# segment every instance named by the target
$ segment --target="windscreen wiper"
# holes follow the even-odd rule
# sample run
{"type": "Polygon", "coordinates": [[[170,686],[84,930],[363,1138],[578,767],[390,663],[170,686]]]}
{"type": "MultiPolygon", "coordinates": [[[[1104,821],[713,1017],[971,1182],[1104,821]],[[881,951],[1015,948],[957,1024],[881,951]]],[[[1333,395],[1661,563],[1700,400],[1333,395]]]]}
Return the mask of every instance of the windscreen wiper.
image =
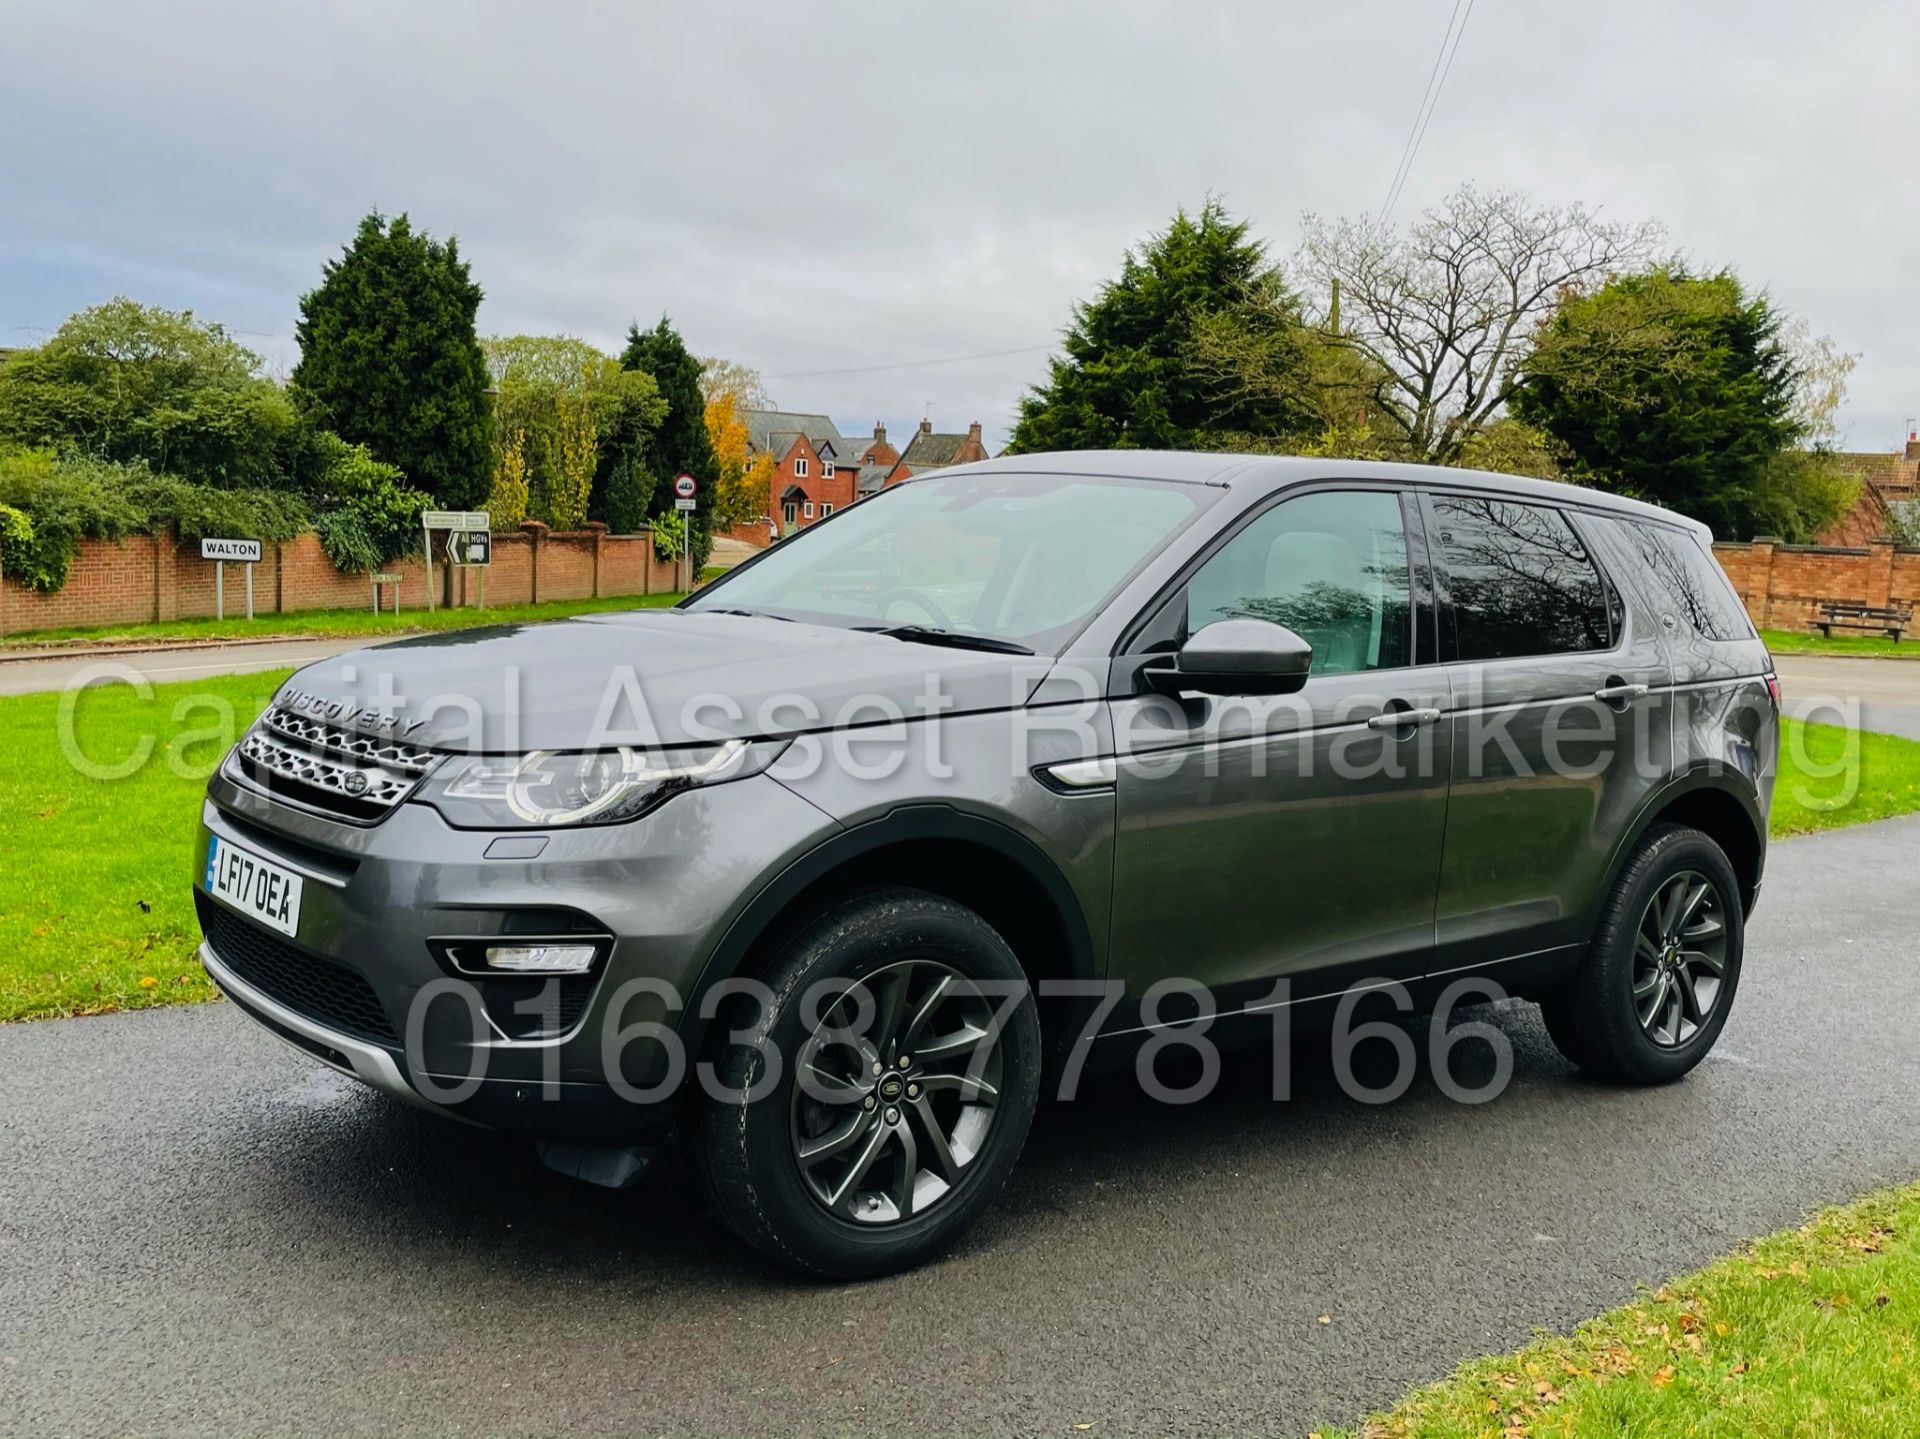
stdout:
{"type": "Polygon", "coordinates": [[[861,631],[881,634],[911,642],[1000,653],[1031,655],[1037,652],[1028,647],[1009,640],[915,624],[902,624],[890,626],[856,626],[861,631]]]}

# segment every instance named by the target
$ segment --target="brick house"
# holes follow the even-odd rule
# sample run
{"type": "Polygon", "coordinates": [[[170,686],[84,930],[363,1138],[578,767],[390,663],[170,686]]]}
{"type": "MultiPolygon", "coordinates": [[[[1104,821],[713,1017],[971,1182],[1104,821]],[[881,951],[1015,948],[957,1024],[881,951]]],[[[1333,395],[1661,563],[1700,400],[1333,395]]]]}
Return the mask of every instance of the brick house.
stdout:
{"type": "Polygon", "coordinates": [[[1862,484],[1861,495],[1852,509],[1819,535],[1817,543],[1827,546],[1861,546],[1892,532],[1889,504],[1910,504],[1920,499],[1920,433],[1910,432],[1904,451],[1840,453],[1834,458],[1862,484]]]}
{"type": "Polygon", "coordinates": [[[884,425],[876,423],[872,438],[850,438],[841,434],[830,417],[820,414],[763,410],[746,411],[749,455],[771,454],[775,463],[769,489],[766,530],[786,534],[802,529],[879,488],[888,471],[899,460],[899,452],[888,443],[884,425]]]}
{"type": "Polygon", "coordinates": [[[905,450],[885,474],[884,485],[891,485],[924,471],[991,458],[981,439],[981,424],[973,421],[965,434],[934,433],[930,419],[923,419],[905,450]]]}

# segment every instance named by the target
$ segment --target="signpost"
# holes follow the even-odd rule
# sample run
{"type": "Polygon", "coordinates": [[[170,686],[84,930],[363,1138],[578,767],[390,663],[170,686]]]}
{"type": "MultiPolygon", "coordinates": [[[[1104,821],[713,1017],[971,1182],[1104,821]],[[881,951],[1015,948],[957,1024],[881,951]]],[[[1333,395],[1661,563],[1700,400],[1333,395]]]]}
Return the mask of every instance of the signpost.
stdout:
{"type": "MultiPolygon", "coordinates": [[[[449,539],[448,556],[451,565],[473,564],[483,567],[490,563],[490,517],[488,512],[426,510],[421,515],[425,542],[426,585],[430,611],[437,607],[433,569],[433,549],[431,533],[435,529],[452,531],[455,536],[481,534],[486,540],[480,549],[481,557],[476,562],[454,558],[453,539],[449,539]]],[[[480,607],[484,609],[484,577],[480,585],[480,607]]]]}
{"type": "Polygon", "coordinates": [[[246,618],[251,622],[254,618],[253,567],[262,560],[263,548],[261,541],[229,538],[202,538],[201,543],[201,557],[216,562],[216,619],[224,620],[224,566],[228,561],[246,565],[245,574],[246,618]]]}
{"type": "MultiPolygon", "coordinates": [[[[692,475],[684,472],[675,477],[674,486],[676,512],[689,516],[696,508],[697,482],[692,475]]],[[[681,543],[684,579],[683,590],[690,592],[693,587],[691,568],[691,531],[692,521],[688,518],[683,528],[681,543]]]]}

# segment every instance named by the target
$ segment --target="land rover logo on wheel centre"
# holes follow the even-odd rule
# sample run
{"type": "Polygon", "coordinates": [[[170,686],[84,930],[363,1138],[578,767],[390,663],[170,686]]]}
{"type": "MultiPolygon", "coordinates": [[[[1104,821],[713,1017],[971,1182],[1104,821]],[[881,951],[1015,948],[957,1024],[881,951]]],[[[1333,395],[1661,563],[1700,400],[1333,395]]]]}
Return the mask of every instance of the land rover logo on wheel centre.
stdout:
{"type": "Polygon", "coordinates": [[[897,1076],[889,1076],[880,1087],[882,1095],[889,1100],[898,1098],[902,1089],[902,1082],[897,1076]]]}

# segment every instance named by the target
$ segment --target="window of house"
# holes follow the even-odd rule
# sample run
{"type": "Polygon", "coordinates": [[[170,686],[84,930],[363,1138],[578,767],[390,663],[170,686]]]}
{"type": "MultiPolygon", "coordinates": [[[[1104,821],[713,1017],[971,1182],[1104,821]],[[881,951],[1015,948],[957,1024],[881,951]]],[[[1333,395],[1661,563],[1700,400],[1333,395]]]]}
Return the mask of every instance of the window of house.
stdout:
{"type": "Polygon", "coordinates": [[[820,506],[820,512],[822,519],[833,512],[833,504],[829,502],[822,502],[820,506]]]}
{"type": "Polygon", "coordinates": [[[1445,568],[1455,619],[1459,659],[1478,660],[1608,649],[1612,632],[1607,586],[1566,517],[1554,508],[1491,497],[1438,496],[1433,500],[1438,532],[1433,536],[1445,568]]]}
{"type": "Polygon", "coordinates": [[[804,477],[809,473],[809,463],[807,458],[803,456],[796,456],[793,463],[793,475],[804,477]]]}
{"type": "Polygon", "coordinates": [[[1258,618],[1286,625],[1313,646],[1312,673],[1317,676],[1393,668],[1411,664],[1413,628],[1408,552],[1399,496],[1389,491],[1317,492],[1288,500],[1255,517],[1194,575],[1187,589],[1188,633],[1227,618],[1258,618]]]}
{"type": "Polygon", "coordinates": [[[803,507],[804,518],[811,519],[815,516],[815,507],[813,501],[806,501],[803,507]]]}
{"type": "Polygon", "coordinates": [[[834,461],[830,460],[823,461],[823,478],[833,478],[836,474],[837,467],[834,461]]]}

